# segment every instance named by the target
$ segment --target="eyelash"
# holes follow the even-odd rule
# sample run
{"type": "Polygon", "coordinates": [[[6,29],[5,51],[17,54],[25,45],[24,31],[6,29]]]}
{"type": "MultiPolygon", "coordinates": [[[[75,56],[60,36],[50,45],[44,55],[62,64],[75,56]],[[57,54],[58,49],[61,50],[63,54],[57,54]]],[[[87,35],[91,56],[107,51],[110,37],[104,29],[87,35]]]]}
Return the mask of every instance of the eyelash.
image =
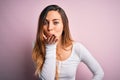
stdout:
{"type": "Polygon", "coordinates": [[[59,24],[59,22],[54,22],[54,26],[55,25],[59,24]]]}
{"type": "MultiPolygon", "coordinates": [[[[55,25],[59,24],[59,22],[53,22],[54,26],[55,25]]],[[[45,25],[49,24],[50,23],[45,21],[44,24],[45,25]]]]}

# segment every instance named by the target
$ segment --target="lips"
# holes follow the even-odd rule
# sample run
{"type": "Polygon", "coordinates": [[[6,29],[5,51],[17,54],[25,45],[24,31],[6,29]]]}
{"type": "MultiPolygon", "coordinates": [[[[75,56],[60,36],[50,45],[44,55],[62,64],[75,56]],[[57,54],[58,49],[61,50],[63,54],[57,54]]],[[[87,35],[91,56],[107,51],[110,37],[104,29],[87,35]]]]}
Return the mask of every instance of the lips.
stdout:
{"type": "Polygon", "coordinates": [[[46,36],[56,35],[55,34],[49,33],[45,33],[46,36]]]}

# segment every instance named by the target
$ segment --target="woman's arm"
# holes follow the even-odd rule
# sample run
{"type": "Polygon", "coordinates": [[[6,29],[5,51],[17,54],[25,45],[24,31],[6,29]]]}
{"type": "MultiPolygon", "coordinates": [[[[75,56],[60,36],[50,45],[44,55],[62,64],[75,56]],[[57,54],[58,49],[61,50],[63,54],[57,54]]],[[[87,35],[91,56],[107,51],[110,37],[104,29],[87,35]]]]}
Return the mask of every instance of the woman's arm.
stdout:
{"type": "Polygon", "coordinates": [[[45,61],[42,68],[40,75],[39,74],[40,79],[45,80],[54,80],[55,76],[56,68],[56,45],[54,44],[48,44],[50,45],[46,45],[46,52],[45,61]]]}
{"type": "Polygon", "coordinates": [[[100,65],[90,53],[83,45],[80,45],[80,50],[81,58],[82,62],[86,64],[93,74],[93,76],[92,80],[102,80],[104,76],[104,74],[103,70],[100,65]]]}

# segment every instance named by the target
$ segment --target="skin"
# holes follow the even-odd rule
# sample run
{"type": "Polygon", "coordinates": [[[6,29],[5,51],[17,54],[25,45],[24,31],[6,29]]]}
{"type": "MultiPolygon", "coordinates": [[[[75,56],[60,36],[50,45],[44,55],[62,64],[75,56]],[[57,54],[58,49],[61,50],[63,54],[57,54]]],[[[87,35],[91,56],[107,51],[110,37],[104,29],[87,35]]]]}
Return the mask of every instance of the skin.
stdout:
{"type": "Polygon", "coordinates": [[[46,17],[46,19],[44,23],[43,29],[44,33],[44,35],[43,33],[46,44],[55,44],[56,42],[57,46],[57,53],[56,51],[57,56],[57,60],[63,61],[64,60],[65,60],[70,57],[72,49],[72,45],[66,48],[66,50],[61,47],[62,46],[61,43],[61,38],[63,30],[63,24],[60,14],[56,11],[49,11],[46,17]]]}
{"type": "Polygon", "coordinates": [[[61,37],[63,30],[63,25],[62,20],[60,14],[56,11],[49,11],[46,17],[46,20],[45,20],[43,28],[44,32],[44,37],[47,44],[53,44],[57,42],[60,42],[61,37]]]}

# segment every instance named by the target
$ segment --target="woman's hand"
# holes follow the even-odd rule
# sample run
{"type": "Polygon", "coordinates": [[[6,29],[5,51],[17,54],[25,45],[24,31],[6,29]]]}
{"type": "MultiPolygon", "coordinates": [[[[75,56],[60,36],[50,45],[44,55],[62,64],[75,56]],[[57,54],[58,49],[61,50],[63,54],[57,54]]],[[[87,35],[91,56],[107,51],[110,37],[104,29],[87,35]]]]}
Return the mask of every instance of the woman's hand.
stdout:
{"type": "Polygon", "coordinates": [[[43,35],[44,39],[46,44],[55,44],[58,40],[55,35],[49,35],[47,36],[43,35]]]}

